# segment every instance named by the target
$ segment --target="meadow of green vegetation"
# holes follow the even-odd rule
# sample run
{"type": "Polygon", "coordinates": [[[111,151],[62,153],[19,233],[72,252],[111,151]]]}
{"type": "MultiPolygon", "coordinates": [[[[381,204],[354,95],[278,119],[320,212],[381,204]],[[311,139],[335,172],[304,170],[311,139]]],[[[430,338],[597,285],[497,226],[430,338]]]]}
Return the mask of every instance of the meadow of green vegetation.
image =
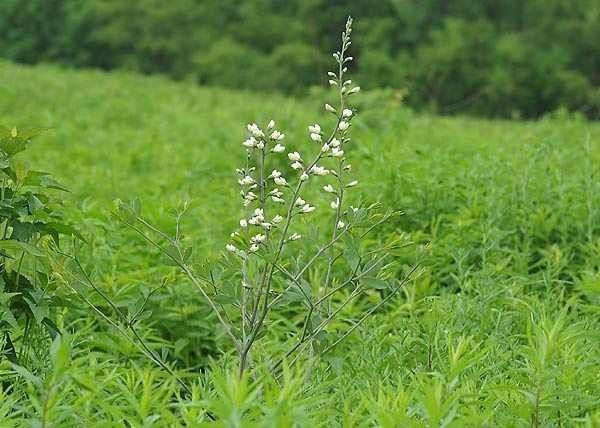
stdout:
{"type": "MultiPolygon", "coordinates": [[[[402,106],[398,95],[368,90],[350,101],[357,110],[349,156],[359,182],[353,204],[381,202],[382,206],[405,211],[378,231],[372,243],[383,242],[391,232],[407,232],[417,244],[432,244],[426,274],[410,285],[310,370],[304,362],[286,369],[279,380],[258,369],[258,379],[237,380],[234,355],[223,331],[199,294],[172,268],[161,264],[158,252],[110,216],[116,199],[141,198],[144,215],[164,229],[173,230],[176,221],[170,211],[180,201],[189,201],[192,207],[181,223],[187,242],[206,258],[218,257],[240,217],[241,204],[235,171],[245,160],[246,123],[265,123],[273,117],[290,144],[308,141],[306,125],[331,123],[321,108],[329,94],[319,88],[299,98],[201,87],[131,74],[64,70],[42,65],[28,67],[0,61],[0,127],[54,127],[34,139],[28,151],[18,155],[72,189],[63,197],[62,216],[88,240],[76,251],[97,285],[122,309],[141,298],[162,281],[168,282],[147,301],[152,315],[137,326],[145,340],[191,386],[192,396],[186,395],[173,378],[147,360],[111,326],[69,290],[56,285],[52,292],[73,304],[50,310],[64,336],[53,343],[43,330],[35,331],[35,339],[24,340],[24,332],[14,335],[15,345],[27,353],[27,369],[19,369],[0,356],[0,427],[194,427],[199,426],[232,427],[600,427],[600,125],[561,111],[529,123],[417,115],[402,106]]],[[[266,351],[289,339],[288,332],[297,326],[292,312],[271,325],[272,334],[261,343],[266,351]]],[[[89,289],[82,293],[109,314],[110,308],[89,289]]],[[[398,257],[399,273],[413,262],[412,253],[398,257]]],[[[361,316],[361,301],[348,308],[348,316],[361,316]]],[[[377,300],[383,296],[373,292],[364,299],[377,300]]]]}

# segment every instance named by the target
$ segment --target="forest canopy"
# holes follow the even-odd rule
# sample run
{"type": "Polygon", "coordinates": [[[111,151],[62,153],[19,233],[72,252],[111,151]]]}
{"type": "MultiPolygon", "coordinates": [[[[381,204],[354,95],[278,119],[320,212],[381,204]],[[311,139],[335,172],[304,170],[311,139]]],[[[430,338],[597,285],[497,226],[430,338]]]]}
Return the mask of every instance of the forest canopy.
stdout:
{"type": "Polygon", "coordinates": [[[380,0],[376,1],[274,0],[27,0],[3,0],[0,16],[0,56],[21,63],[53,62],[63,66],[129,70],[144,73],[158,73],[207,85],[302,94],[308,87],[326,82],[326,72],[331,65],[330,53],[338,43],[339,33],[348,15],[355,16],[355,39],[351,50],[356,59],[354,75],[358,83],[369,84],[365,89],[386,88],[402,98],[407,106],[442,114],[463,113],[495,117],[536,117],[559,108],[580,111],[592,118],[599,118],[600,107],[600,0],[477,0],[380,0]]]}

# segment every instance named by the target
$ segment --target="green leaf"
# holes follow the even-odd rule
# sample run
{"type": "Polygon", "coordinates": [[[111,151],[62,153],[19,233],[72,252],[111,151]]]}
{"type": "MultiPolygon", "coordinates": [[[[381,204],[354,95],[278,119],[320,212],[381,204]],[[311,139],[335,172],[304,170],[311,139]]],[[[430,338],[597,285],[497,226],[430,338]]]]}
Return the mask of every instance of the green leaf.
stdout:
{"type": "Polygon", "coordinates": [[[20,364],[19,363],[16,352],[16,350],[8,332],[6,332],[5,335],[5,343],[2,352],[6,354],[7,357],[10,362],[16,365],[20,364]]]}
{"type": "Polygon", "coordinates": [[[23,182],[27,175],[29,171],[29,169],[26,164],[21,163],[17,163],[15,166],[15,172],[17,179],[19,182],[23,182]]]}
{"type": "Polygon", "coordinates": [[[17,292],[10,293],[6,292],[2,292],[1,294],[0,292],[0,304],[4,304],[10,300],[15,296],[18,295],[22,294],[17,292]]]}
{"type": "Polygon", "coordinates": [[[164,249],[169,256],[177,262],[182,263],[183,261],[182,255],[178,246],[173,244],[169,244],[168,246],[164,248],[164,249]]]}
{"type": "Polygon", "coordinates": [[[372,277],[376,276],[377,274],[380,270],[384,261],[383,257],[379,258],[374,258],[367,261],[361,270],[364,275],[368,275],[372,277]]]}
{"type": "Polygon", "coordinates": [[[24,378],[25,380],[34,385],[39,389],[42,390],[43,386],[43,382],[41,378],[36,376],[31,372],[24,367],[18,364],[17,362],[10,361],[14,364],[11,364],[13,370],[24,378]]]}
{"type": "Polygon", "coordinates": [[[35,319],[37,324],[41,324],[44,318],[48,316],[49,308],[46,300],[42,300],[38,302],[35,302],[26,298],[25,300],[27,303],[31,312],[35,319]]]}
{"type": "Polygon", "coordinates": [[[66,187],[57,181],[48,177],[44,176],[43,175],[40,179],[40,185],[45,188],[51,188],[67,192],[71,191],[66,187]]]}
{"type": "Polygon", "coordinates": [[[27,199],[28,203],[29,212],[33,214],[37,213],[38,211],[43,210],[45,206],[35,195],[31,194],[27,199]]]}
{"type": "Polygon", "coordinates": [[[237,299],[233,296],[219,294],[219,295],[214,296],[214,301],[218,304],[222,305],[226,305],[233,304],[236,300],[237,299]]]}
{"type": "Polygon", "coordinates": [[[360,279],[369,287],[380,290],[387,289],[389,284],[385,281],[377,278],[371,277],[364,277],[360,279]]]}
{"type": "Polygon", "coordinates": [[[20,328],[16,319],[13,313],[9,310],[6,310],[0,314],[0,321],[8,323],[15,331],[19,330],[20,328]]]}
{"type": "Polygon", "coordinates": [[[321,330],[315,334],[314,338],[319,341],[325,341],[327,338],[329,334],[328,331],[324,330],[321,330]]]}
{"type": "Polygon", "coordinates": [[[50,347],[50,353],[55,371],[54,376],[59,376],[65,372],[68,367],[68,364],[70,360],[71,351],[71,347],[70,338],[66,335],[62,337],[58,336],[54,339],[50,347]]]}
{"type": "Polygon", "coordinates": [[[47,131],[53,128],[49,127],[36,127],[20,133],[19,132],[18,136],[25,139],[38,135],[47,131]]]}
{"type": "Polygon", "coordinates": [[[141,211],[142,207],[140,198],[135,198],[132,203],[133,210],[136,216],[139,217],[141,216],[141,211]]]}
{"type": "Polygon", "coordinates": [[[45,318],[42,321],[42,323],[46,328],[48,332],[53,340],[58,336],[62,335],[62,334],[59,329],[53,321],[47,317],[43,317],[45,318]]]}
{"type": "Polygon", "coordinates": [[[5,138],[0,139],[0,148],[3,152],[9,156],[13,156],[18,153],[25,150],[28,143],[28,140],[18,137],[11,137],[5,138]]]}
{"type": "Polygon", "coordinates": [[[32,223],[22,222],[15,220],[11,225],[13,229],[10,238],[21,242],[25,242],[29,240],[34,233],[38,231],[38,227],[32,223]]]}
{"type": "Polygon", "coordinates": [[[145,320],[150,318],[152,315],[152,311],[150,310],[146,310],[142,312],[136,317],[136,322],[141,322],[145,320]]]}
{"type": "Polygon", "coordinates": [[[71,236],[71,235],[84,242],[87,242],[85,238],[76,230],[72,227],[68,225],[62,223],[54,222],[50,222],[48,223],[41,223],[43,226],[43,230],[50,232],[55,232],[58,234],[71,236]]]}
{"type": "Polygon", "coordinates": [[[4,169],[2,170],[9,168],[11,164],[11,158],[7,156],[0,156],[0,169],[4,169]]]}
{"type": "Polygon", "coordinates": [[[43,257],[45,256],[45,254],[33,246],[25,242],[21,242],[13,240],[0,240],[0,250],[24,251],[29,254],[34,256],[43,257]]]}

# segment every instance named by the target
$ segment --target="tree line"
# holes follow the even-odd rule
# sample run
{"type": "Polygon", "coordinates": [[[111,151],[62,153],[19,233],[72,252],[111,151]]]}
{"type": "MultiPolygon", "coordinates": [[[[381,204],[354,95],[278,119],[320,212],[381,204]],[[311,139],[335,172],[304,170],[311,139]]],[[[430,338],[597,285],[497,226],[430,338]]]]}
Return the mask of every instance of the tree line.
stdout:
{"type": "Polygon", "coordinates": [[[559,108],[580,111],[593,118],[600,116],[600,0],[378,0],[370,1],[336,0],[218,0],[3,0],[0,15],[0,56],[23,63],[53,62],[70,67],[93,67],[110,70],[123,69],[146,73],[161,73],[176,79],[192,80],[200,84],[302,94],[309,86],[322,84],[333,61],[328,54],[338,44],[339,32],[349,14],[355,17],[355,36],[351,52],[356,58],[352,76],[367,89],[389,88],[403,95],[403,102],[411,107],[443,114],[465,113],[494,117],[536,117],[559,108]]]}

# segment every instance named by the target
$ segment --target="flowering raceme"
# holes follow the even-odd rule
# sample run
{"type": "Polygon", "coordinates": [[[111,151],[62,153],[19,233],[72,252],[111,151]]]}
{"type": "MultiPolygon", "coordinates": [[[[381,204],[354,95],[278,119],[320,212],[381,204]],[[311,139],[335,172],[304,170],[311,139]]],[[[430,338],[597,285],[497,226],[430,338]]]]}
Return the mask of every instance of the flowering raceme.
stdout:
{"type": "Polygon", "coordinates": [[[342,49],[333,55],[337,63],[337,70],[328,73],[330,83],[337,92],[339,105],[323,104],[325,113],[335,115],[330,127],[316,123],[307,126],[308,133],[298,141],[289,141],[272,118],[266,124],[252,123],[246,125],[247,134],[242,142],[245,166],[236,169],[242,213],[218,264],[198,263],[195,251],[185,246],[179,231],[179,220],[185,211],[177,211],[177,225],[174,239],[152,226],[139,216],[139,207],[128,207],[122,220],[161,250],[171,264],[180,267],[211,308],[239,356],[239,379],[249,370],[255,372],[256,365],[269,364],[268,372],[281,374],[281,366],[288,361],[291,367],[301,355],[311,358],[326,354],[405,285],[416,268],[411,270],[402,282],[396,280],[397,264],[385,261],[406,245],[406,240],[389,236],[384,244],[373,247],[362,238],[395,214],[389,211],[385,214],[371,213],[369,208],[348,206],[348,195],[359,182],[349,176],[353,170],[346,157],[351,151],[350,130],[358,112],[347,105],[348,97],[361,89],[343,76],[352,57],[346,56],[350,47],[351,17],[342,35],[342,49]],[[272,347],[273,339],[262,341],[272,324],[280,321],[270,313],[290,305],[294,307],[281,316],[294,313],[293,326],[281,342],[272,347]],[[360,318],[347,320],[347,306],[356,298],[366,294],[368,298],[355,307],[373,304],[360,318]],[[150,230],[149,235],[137,228],[139,223],[150,230]],[[152,241],[151,233],[157,234],[161,242],[152,241]],[[329,330],[330,323],[335,320],[335,329],[329,330]],[[374,289],[387,291],[378,294],[374,289]]]}

